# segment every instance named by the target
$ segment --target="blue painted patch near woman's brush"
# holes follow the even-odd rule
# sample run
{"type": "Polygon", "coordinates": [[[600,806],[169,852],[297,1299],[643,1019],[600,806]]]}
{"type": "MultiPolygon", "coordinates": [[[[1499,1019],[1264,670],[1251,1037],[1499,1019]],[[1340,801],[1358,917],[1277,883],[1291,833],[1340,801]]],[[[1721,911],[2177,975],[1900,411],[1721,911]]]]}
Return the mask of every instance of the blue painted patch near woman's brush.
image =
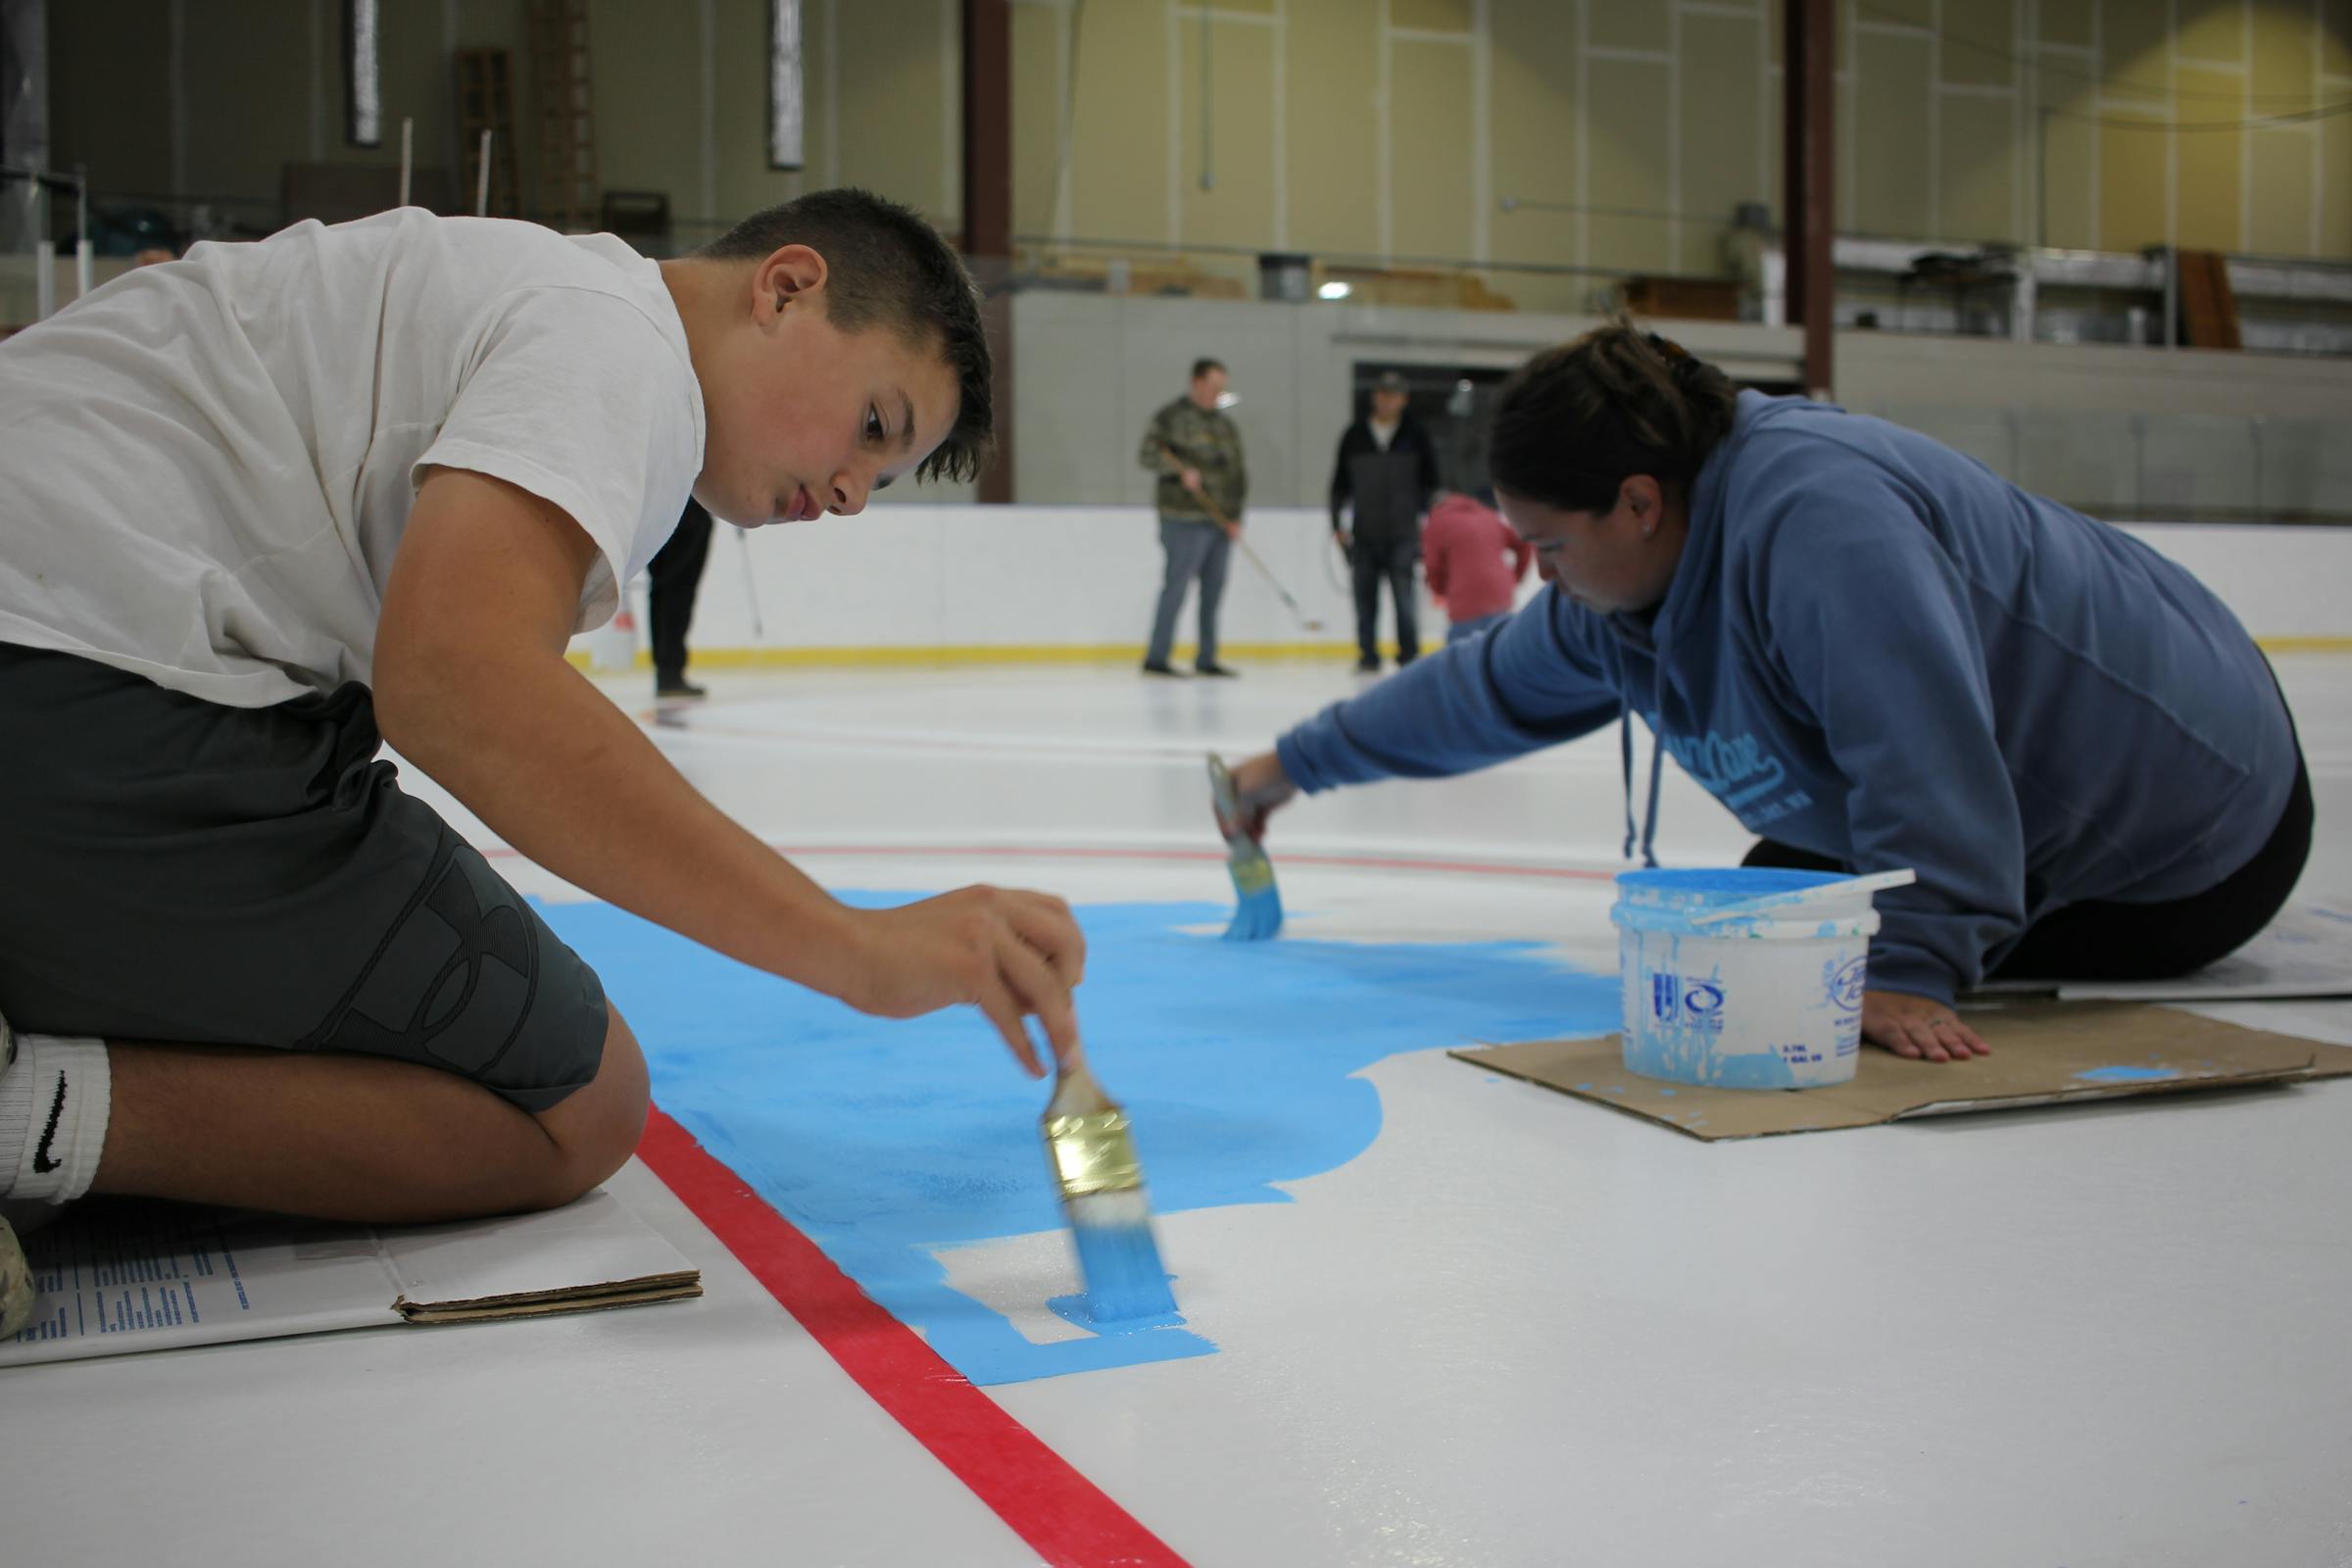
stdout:
{"type": "MultiPolygon", "coordinates": [[[[543,906],[555,930],[594,967],[646,1049],[656,1100],[714,1154],[811,1238],[866,1291],[976,1384],[994,1384],[1208,1353],[1215,1346],[1177,1320],[1160,1319],[1048,1345],[1030,1344],[1004,1316],[949,1287],[935,1250],[1061,1228],[1037,1126],[1048,1088],[1025,1079],[988,1024],[967,1007],[909,1021],[880,1020],[736,963],[605,905],[543,906]]],[[[1604,1032],[1617,1026],[1618,979],[1565,970],[1532,943],[1361,945],[1292,940],[1242,944],[1183,932],[1223,912],[1209,904],[1081,906],[1089,953],[1079,1010],[1094,1068],[1129,1111],[1155,1212],[1292,1200],[1275,1186],[1340,1167],[1369,1147],[1382,1125],[1378,1093],[1356,1074],[1394,1053],[1604,1032]]],[[[1181,1311],[1186,1260],[1161,1238],[1181,1311]]],[[[854,905],[891,905],[910,896],[847,894],[854,905]]]]}
{"type": "Polygon", "coordinates": [[[2148,1082],[2172,1080],[2180,1077],[2179,1070],[2168,1067],[2126,1065],[2111,1065],[2080,1072],[2074,1075],[2077,1079],[2097,1083],[2148,1082]]]}

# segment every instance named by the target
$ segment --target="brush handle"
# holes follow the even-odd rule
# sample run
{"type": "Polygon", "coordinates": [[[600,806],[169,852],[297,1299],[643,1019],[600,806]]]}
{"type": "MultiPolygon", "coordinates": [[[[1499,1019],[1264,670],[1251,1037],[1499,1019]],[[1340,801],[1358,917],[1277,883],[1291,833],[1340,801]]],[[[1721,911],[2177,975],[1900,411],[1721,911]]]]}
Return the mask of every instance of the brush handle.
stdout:
{"type": "Polygon", "coordinates": [[[1091,1115],[1117,1108],[1094,1077],[1081,1050],[1074,1047],[1067,1057],[1057,1059],[1057,1082],[1046,1110],[1047,1118],[1091,1115]]]}
{"type": "Polygon", "coordinates": [[[1242,827],[1242,815],[1238,788],[1227,765],[1218,755],[1211,753],[1206,756],[1206,765],[1212,793],[1212,809],[1222,836],[1231,847],[1238,849],[1249,839],[1242,827]]]}

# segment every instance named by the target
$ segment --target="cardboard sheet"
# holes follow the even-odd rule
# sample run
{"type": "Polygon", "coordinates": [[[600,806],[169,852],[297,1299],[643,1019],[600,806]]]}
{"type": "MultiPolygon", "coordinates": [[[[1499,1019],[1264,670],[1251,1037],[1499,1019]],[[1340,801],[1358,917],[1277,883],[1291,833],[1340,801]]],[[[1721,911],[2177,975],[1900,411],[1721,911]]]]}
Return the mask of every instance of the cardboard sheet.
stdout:
{"type": "Polygon", "coordinates": [[[87,1202],[24,1241],[40,1299],[30,1328],[0,1345],[0,1366],[358,1328],[511,1319],[691,1298],[702,1294],[698,1271],[610,1194],[601,1190],[562,1209],[540,1214],[467,1223],[382,1229],[157,1204],[87,1202]]]}
{"type": "Polygon", "coordinates": [[[1663,1083],[1624,1069],[1617,1036],[1476,1048],[1449,1053],[1461,1060],[1622,1110],[1709,1142],[1874,1125],[1901,1118],[2352,1074],[2352,1049],[2212,1020],[2180,1009],[2132,1004],[2028,1003],[1970,1011],[1967,1020],[1994,1049],[1990,1056],[1944,1064],[1906,1060],[1867,1048],[1849,1084],[1800,1091],[1738,1091],[1663,1083]]]}
{"type": "Polygon", "coordinates": [[[2352,997],[2352,908],[2331,905],[2293,902],[2245,947],[2206,968],[2176,979],[2148,982],[2076,981],[1993,983],[1977,994],[1982,997],[2054,995],[2061,1001],[2118,1000],[2194,1002],[2352,997]]]}

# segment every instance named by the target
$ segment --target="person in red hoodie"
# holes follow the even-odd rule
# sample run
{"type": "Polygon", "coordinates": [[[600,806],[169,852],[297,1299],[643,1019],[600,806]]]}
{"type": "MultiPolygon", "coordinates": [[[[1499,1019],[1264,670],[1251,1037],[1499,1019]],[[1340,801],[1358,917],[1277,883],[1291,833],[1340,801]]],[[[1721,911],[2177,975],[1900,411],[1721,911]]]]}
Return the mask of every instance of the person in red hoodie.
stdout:
{"type": "Polygon", "coordinates": [[[1447,644],[1462,641],[1505,619],[1512,610],[1517,585],[1527,576],[1534,549],[1493,509],[1472,496],[1447,491],[1430,511],[1423,537],[1426,575],[1432,594],[1441,600],[1448,620],[1447,644]]]}

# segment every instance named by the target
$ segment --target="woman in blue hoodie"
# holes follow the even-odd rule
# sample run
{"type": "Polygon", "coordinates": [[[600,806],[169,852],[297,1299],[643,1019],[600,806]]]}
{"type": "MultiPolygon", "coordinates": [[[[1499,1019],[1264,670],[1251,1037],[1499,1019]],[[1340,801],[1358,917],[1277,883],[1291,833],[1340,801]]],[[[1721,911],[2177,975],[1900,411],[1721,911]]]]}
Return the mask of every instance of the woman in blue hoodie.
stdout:
{"type": "Polygon", "coordinates": [[[1878,897],[1884,924],[1872,947],[1863,1037],[1899,1054],[1943,1062],[1986,1051],[1953,1011],[1953,996],[1989,978],[2154,978],[2190,972],[2245,943],[2282,906],[2307,858],[2314,819],[2310,788],[2289,711],[2265,659],[2229,610],[2185,570],[2127,534],[2018,488],[1927,437],[1828,405],[1744,391],[1678,346],[1620,322],[1535,357],[1512,377],[1498,403],[1489,466],[1507,520],[1533,544],[1548,591],[1508,621],[1301,723],[1236,772],[1253,831],[1290,796],[1379,778],[1465,773],[1623,720],[1629,856],[1634,852],[1632,714],[1654,734],[1643,855],[1654,833],[1660,751],[1669,754],[1760,838],[1746,863],[1864,872],[1913,866],[1918,884],[1878,897]]]}

